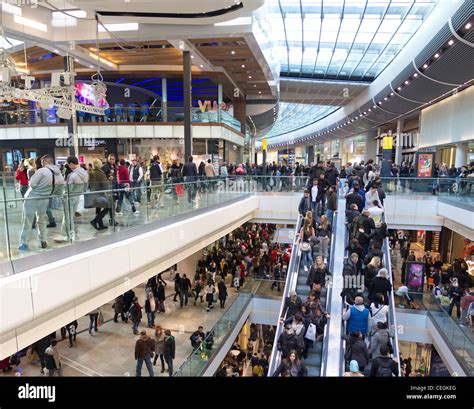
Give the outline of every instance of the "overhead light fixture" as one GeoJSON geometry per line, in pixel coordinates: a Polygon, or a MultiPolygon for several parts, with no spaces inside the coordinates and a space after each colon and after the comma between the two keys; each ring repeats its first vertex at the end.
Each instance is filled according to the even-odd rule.
{"type": "Polygon", "coordinates": [[[59,50],[55,49],[54,50],[53,49],[54,53],[59,53],[59,50]]]}
{"type": "Polygon", "coordinates": [[[403,88],[400,86],[396,88],[398,89],[397,90],[399,91],[403,88]]]}
{"type": "Polygon", "coordinates": [[[255,83],[253,86],[254,88],[258,86],[256,85],[255,83]]]}
{"type": "Polygon", "coordinates": [[[382,105],[382,101],[379,101],[378,104],[381,105],[382,105]]]}
{"type": "Polygon", "coordinates": [[[386,97],[384,97],[384,100],[387,101],[389,99],[386,97]]]}
{"type": "Polygon", "coordinates": [[[76,10],[64,10],[64,12],[60,11],[53,11],[52,14],[52,18],[55,20],[59,19],[78,18],[86,18],[88,13],[84,10],[74,9],[76,10]]]}
{"type": "Polygon", "coordinates": [[[378,106],[374,105],[373,104],[373,108],[376,108],[378,106]]]}
{"type": "Polygon", "coordinates": [[[89,56],[95,60],[98,61],[100,60],[100,64],[102,64],[106,65],[115,70],[117,69],[117,65],[114,63],[102,57],[100,57],[100,59],[98,55],[93,53],[89,53],[89,56]]]}
{"type": "Polygon", "coordinates": [[[200,68],[204,68],[204,65],[202,64],[200,64],[200,68]]]}
{"type": "Polygon", "coordinates": [[[415,78],[418,77],[418,73],[414,73],[413,77],[415,78]]]}
{"type": "Polygon", "coordinates": [[[423,66],[424,69],[428,68],[428,64],[425,63],[423,66]]]}
{"type": "Polygon", "coordinates": [[[368,112],[371,112],[371,108],[368,108],[368,112]]]}
{"type": "Polygon", "coordinates": [[[465,29],[470,29],[472,26],[470,22],[465,25],[465,29]]]}
{"type": "Polygon", "coordinates": [[[16,15],[14,15],[14,22],[18,24],[24,25],[24,26],[35,29],[39,31],[47,32],[48,30],[47,25],[27,18],[16,15]]]}
{"type": "Polygon", "coordinates": [[[394,94],[394,92],[391,92],[390,95],[393,96],[394,94]]]}
{"type": "Polygon", "coordinates": [[[434,58],[439,58],[440,54],[439,56],[439,53],[436,53],[434,56],[434,58]]]}
{"type": "Polygon", "coordinates": [[[89,65],[90,68],[93,68],[93,65],[89,65]]]}
{"type": "Polygon", "coordinates": [[[257,92],[260,94],[263,92],[259,91],[257,92]]]}
{"type": "Polygon", "coordinates": [[[407,80],[403,83],[407,85],[409,84],[409,81],[407,80]]]}
{"type": "Polygon", "coordinates": [[[450,46],[454,44],[454,40],[451,39],[448,43],[449,46],[450,44],[450,46]]]}
{"type": "Polygon", "coordinates": [[[245,64],[242,64],[241,67],[244,68],[245,68],[245,64]]]}
{"type": "Polygon", "coordinates": [[[139,27],[139,23],[111,23],[113,24],[109,24],[99,25],[99,32],[104,32],[109,31],[113,32],[122,31],[138,31],[139,27]]]}
{"type": "MultiPolygon", "coordinates": [[[[366,115],[367,112],[365,111],[364,110],[363,115],[366,115]]],[[[370,110],[370,109],[369,108],[369,110],[370,110]]]]}
{"type": "Polygon", "coordinates": [[[231,52],[232,55],[235,55],[235,51],[233,49],[231,52]]]}
{"type": "Polygon", "coordinates": [[[75,58],[74,60],[75,62],[79,62],[79,59],[75,58]]]}
{"type": "Polygon", "coordinates": [[[195,56],[191,55],[191,59],[194,59],[194,57],[195,56]]]}
{"type": "Polygon", "coordinates": [[[251,79],[252,79],[252,76],[249,75],[248,78],[251,79]]]}

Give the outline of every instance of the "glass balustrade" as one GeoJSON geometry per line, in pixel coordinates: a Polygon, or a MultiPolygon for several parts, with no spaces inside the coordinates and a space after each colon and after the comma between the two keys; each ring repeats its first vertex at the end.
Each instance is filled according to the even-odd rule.
{"type": "MultiPolygon", "coordinates": [[[[416,311],[426,313],[433,321],[438,329],[443,335],[450,348],[460,359],[470,373],[470,376],[474,376],[474,336],[472,330],[472,325],[469,321],[464,312],[461,315],[461,319],[458,319],[449,314],[449,300],[444,301],[442,298],[435,298],[433,294],[404,291],[399,289],[395,294],[395,304],[399,311],[406,310],[416,311]]],[[[404,322],[400,319],[398,322],[399,329],[403,330],[404,326],[404,322]]],[[[454,307],[455,312],[457,307],[454,307]]]]}
{"type": "Polygon", "coordinates": [[[79,192],[67,185],[62,195],[50,195],[48,191],[23,198],[18,188],[5,176],[3,187],[0,192],[0,261],[11,260],[42,253],[78,242],[86,241],[130,229],[139,226],[184,214],[228,202],[246,195],[267,192],[300,195],[305,185],[305,178],[297,178],[289,176],[279,177],[239,176],[208,178],[202,176],[191,182],[172,183],[168,180],[161,183],[132,188],[121,186],[112,187],[109,183],[99,185],[89,184],[87,191],[79,192]]]}

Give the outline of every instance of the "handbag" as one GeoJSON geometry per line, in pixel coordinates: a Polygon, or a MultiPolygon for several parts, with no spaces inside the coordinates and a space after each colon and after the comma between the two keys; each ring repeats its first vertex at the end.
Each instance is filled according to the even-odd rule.
{"type": "Polygon", "coordinates": [[[314,341],[316,340],[316,325],[312,323],[310,323],[306,332],[305,337],[305,338],[309,340],[314,341]]]}
{"type": "Polygon", "coordinates": [[[302,252],[306,252],[311,250],[311,247],[309,243],[305,242],[301,244],[301,250],[302,252]]]}
{"type": "Polygon", "coordinates": [[[175,186],[175,189],[177,196],[184,196],[185,192],[184,186],[183,184],[179,184],[175,186]]]}

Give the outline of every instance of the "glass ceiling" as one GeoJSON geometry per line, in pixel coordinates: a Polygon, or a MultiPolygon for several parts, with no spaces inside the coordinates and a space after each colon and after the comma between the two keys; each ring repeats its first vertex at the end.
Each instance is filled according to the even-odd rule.
{"type": "Polygon", "coordinates": [[[325,116],[340,108],[336,106],[317,105],[297,103],[279,102],[279,114],[271,130],[266,137],[271,138],[300,128],[315,122],[325,116]]]}
{"type": "Polygon", "coordinates": [[[315,0],[267,0],[266,4],[270,13],[267,17],[271,21],[272,32],[280,57],[282,75],[303,77],[348,80],[374,80],[407,43],[436,5],[439,0],[315,0]]]}

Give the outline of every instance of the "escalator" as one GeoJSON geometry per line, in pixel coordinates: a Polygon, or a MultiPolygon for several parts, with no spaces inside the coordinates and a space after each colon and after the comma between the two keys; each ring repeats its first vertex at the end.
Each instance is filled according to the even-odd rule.
{"type": "MultiPolygon", "coordinates": [[[[297,241],[302,222],[302,219],[300,215],[295,231],[295,235],[292,247],[292,253],[288,268],[288,272],[279,316],[282,317],[285,300],[289,295],[294,290],[304,303],[310,292],[310,290],[306,283],[310,271],[305,271],[298,251],[299,247],[297,241]]],[[[318,377],[324,375],[324,371],[327,352],[328,340],[328,325],[325,326],[323,337],[315,341],[312,348],[309,348],[307,358],[303,360],[308,372],[308,376],[318,377]]],[[[274,373],[281,361],[281,353],[277,349],[278,339],[283,330],[283,324],[279,322],[276,332],[272,354],[268,372],[270,377],[274,373]]],[[[330,302],[328,302],[331,296],[331,283],[321,289],[320,301],[325,310],[330,314],[330,302]]],[[[335,230],[332,232],[328,271],[332,274],[334,263],[334,257],[331,255],[334,254],[335,230]]],[[[333,226],[336,226],[337,212],[334,216],[333,226]]],[[[330,278],[326,282],[332,282],[330,278]]]]}

